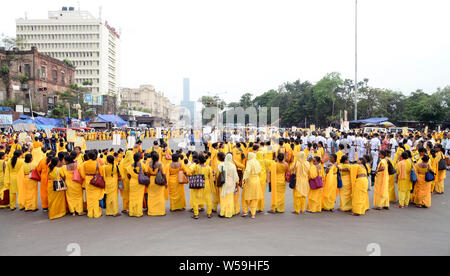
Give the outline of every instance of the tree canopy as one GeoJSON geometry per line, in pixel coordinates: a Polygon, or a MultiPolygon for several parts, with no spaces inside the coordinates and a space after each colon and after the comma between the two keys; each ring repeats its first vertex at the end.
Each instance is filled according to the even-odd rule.
{"type": "MultiPolygon", "coordinates": [[[[270,90],[252,99],[253,95],[249,93],[243,94],[239,102],[232,102],[225,106],[230,108],[239,107],[247,108],[251,106],[256,107],[267,107],[269,111],[268,116],[270,120],[270,107],[278,107],[281,120],[280,125],[286,127],[303,125],[306,121],[322,127],[329,126],[332,122],[344,117],[344,111],[348,111],[348,120],[354,119],[355,91],[354,81],[349,79],[343,79],[339,73],[334,72],[326,75],[314,85],[308,81],[297,80],[285,83],[275,90],[270,90]]],[[[362,119],[374,117],[388,117],[391,122],[408,121],[441,121],[450,119],[450,85],[431,94],[427,94],[421,90],[414,91],[407,96],[401,92],[388,89],[370,87],[368,78],[358,83],[359,90],[358,97],[358,118],[362,119]]],[[[225,104],[223,100],[219,98],[203,97],[200,101],[204,106],[208,106],[212,103],[220,102],[221,110],[225,104]]]]}

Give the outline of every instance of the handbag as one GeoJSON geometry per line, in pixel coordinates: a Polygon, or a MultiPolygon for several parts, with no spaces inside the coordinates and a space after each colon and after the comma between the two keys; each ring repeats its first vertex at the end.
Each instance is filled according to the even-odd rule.
{"type": "Polygon", "coordinates": [[[148,186],[150,183],[150,177],[146,176],[143,172],[142,169],[142,165],[140,164],[139,163],[140,169],[138,177],[138,183],[142,185],[148,186]]]}
{"type": "Polygon", "coordinates": [[[10,195],[9,190],[5,190],[3,193],[3,199],[0,200],[0,206],[8,206],[10,203],[10,195]]]}
{"type": "Polygon", "coordinates": [[[319,176],[314,179],[310,179],[309,182],[309,183],[311,190],[316,190],[322,188],[323,188],[323,181],[321,176],[319,176]]]}
{"type": "Polygon", "coordinates": [[[413,168],[410,173],[410,179],[412,183],[416,183],[418,181],[417,176],[413,168]]]}
{"type": "Polygon", "coordinates": [[[83,183],[83,179],[80,174],[78,170],[78,165],[77,162],[75,168],[73,172],[73,176],[72,181],[82,184],[83,183]]]}
{"type": "MultiPolygon", "coordinates": [[[[296,185],[296,173],[295,173],[294,173],[290,175],[289,188],[294,189],[295,189],[296,185]]],[[[295,165],[294,170],[295,172],[297,171],[296,167],[295,165]]]]}
{"type": "Polygon", "coordinates": [[[167,185],[167,181],[165,176],[162,172],[161,168],[159,168],[157,174],[156,173],[155,184],[156,184],[160,186],[165,186],[167,185]]]}
{"type": "MultiPolygon", "coordinates": [[[[67,190],[67,186],[65,182],[61,179],[58,179],[53,181],[53,191],[56,192],[65,191],[67,190]]],[[[59,167],[56,172],[57,177],[59,178],[59,167]]]]}
{"type": "Polygon", "coordinates": [[[337,188],[339,188],[339,189],[343,188],[343,186],[342,177],[340,172],[338,168],[337,175],[337,188]]]}
{"type": "Polygon", "coordinates": [[[30,171],[29,178],[30,179],[37,181],[41,181],[41,179],[36,169],[33,169],[30,171]]]}
{"type": "Polygon", "coordinates": [[[435,180],[435,176],[434,171],[433,173],[430,169],[426,174],[425,177],[425,181],[427,182],[431,182],[435,180]]]}
{"type": "Polygon", "coordinates": [[[90,184],[98,188],[105,188],[105,182],[102,176],[100,175],[99,170],[99,165],[97,162],[96,173],[93,177],[90,182],[90,184]]]}
{"type": "Polygon", "coordinates": [[[103,209],[106,209],[106,193],[103,198],[99,201],[99,207],[103,209]]]}
{"type": "Polygon", "coordinates": [[[291,177],[291,172],[290,172],[287,164],[285,164],[286,171],[285,174],[285,178],[286,182],[290,183],[291,177]]]}
{"type": "Polygon", "coordinates": [[[225,183],[225,174],[223,170],[223,167],[222,170],[219,171],[219,175],[218,180],[216,186],[219,187],[223,187],[223,186],[225,183]]]}
{"type": "Polygon", "coordinates": [[[201,189],[205,188],[205,176],[202,174],[198,175],[189,176],[189,188],[192,189],[201,189]]]}
{"type": "Polygon", "coordinates": [[[180,170],[178,173],[178,183],[181,184],[188,184],[189,182],[189,181],[188,177],[184,174],[183,170],[180,170]]]}
{"type": "Polygon", "coordinates": [[[438,164],[438,170],[441,171],[445,171],[447,169],[447,165],[446,158],[445,160],[444,158],[440,160],[438,164]]]}

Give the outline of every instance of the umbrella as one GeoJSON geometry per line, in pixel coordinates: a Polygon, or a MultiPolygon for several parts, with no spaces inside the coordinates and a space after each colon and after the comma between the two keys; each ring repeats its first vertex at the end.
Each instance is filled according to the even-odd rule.
{"type": "Polygon", "coordinates": [[[387,128],[392,128],[396,126],[392,123],[390,122],[384,122],[379,125],[383,126],[387,128]]]}

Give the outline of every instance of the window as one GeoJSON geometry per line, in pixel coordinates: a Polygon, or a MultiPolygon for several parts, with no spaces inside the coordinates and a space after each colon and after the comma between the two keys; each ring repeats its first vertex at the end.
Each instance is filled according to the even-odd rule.
{"type": "Polygon", "coordinates": [[[61,72],[61,81],[64,86],[65,84],[65,72],[61,72]]]}
{"type": "Polygon", "coordinates": [[[46,71],[46,67],[45,66],[41,66],[41,74],[42,72],[41,78],[44,80],[46,80],[46,74],[47,76],[46,71]]]}
{"type": "Polygon", "coordinates": [[[24,67],[24,75],[28,77],[32,76],[31,75],[31,68],[30,64],[25,64],[24,67]]]}
{"type": "Polygon", "coordinates": [[[53,76],[53,80],[56,84],[58,78],[57,77],[57,70],[53,70],[52,72],[53,76]]]}

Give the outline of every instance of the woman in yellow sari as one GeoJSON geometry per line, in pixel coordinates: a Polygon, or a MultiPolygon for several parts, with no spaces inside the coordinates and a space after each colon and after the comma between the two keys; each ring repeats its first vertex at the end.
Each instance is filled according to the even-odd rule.
{"type": "Polygon", "coordinates": [[[243,177],[243,187],[244,193],[243,210],[243,217],[247,217],[249,206],[252,218],[255,219],[257,209],[258,201],[263,197],[261,189],[260,176],[262,170],[260,164],[256,158],[256,154],[252,152],[248,154],[248,162],[247,162],[243,177]]]}
{"type": "Polygon", "coordinates": [[[296,185],[293,191],[293,201],[294,209],[293,213],[298,215],[302,213],[303,215],[306,211],[307,203],[307,197],[310,189],[309,184],[309,177],[310,163],[306,161],[306,156],[304,152],[298,152],[296,157],[296,161],[291,167],[292,172],[296,175],[296,185]]]}
{"type": "Polygon", "coordinates": [[[192,173],[194,175],[204,175],[205,179],[205,187],[201,189],[191,189],[191,197],[192,206],[194,214],[193,218],[198,220],[199,209],[199,205],[206,205],[207,209],[207,214],[208,218],[212,218],[212,210],[211,189],[211,185],[213,185],[213,175],[211,167],[205,165],[206,161],[206,157],[201,154],[199,157],[199,164],[194,167],[192,173]]]}
{"type": "Polygon", "coordinates": [[[270,177],[268,177],[268,171],[270,174],[270,169],[272,164],[271,161],[265,159],[263,151],[258,149],[257,154],[256,152],[256,157],[259,162],[261,167],[260,180],[261,193],[262,195],[261,199],[258,201],[257,212],[263,212],[265,208],[265,199],[266,187],[269,180],[270,182],[270,177]]]}
{"type": "Polygon", "coordinates": [[[7,161],[5,160],[6,154],[5,152],[0,152],[0,199],[1,201],[5,201],[0,204],[0,209],[4,209],[9,207],[9,202],[5,202],[7,201],[7,198],[5,198],[5,194],[7,194],[7,196],[9,196],[9,192],[6,188],[5,181],[6,183],[5,177],[6,179],[6,167],[7,161]]]}
{"type": "Polygon", "coordinates": [[[353,206],[352,203],[352,186],[350,174],[351,172],[351,165],[350,165],[348,157],[346,155],[341,158],[339,167],[341,174],[342,184],[342,188],[339,189],[340,203],[340,211],[347,212],[351,211],[353,206]]]}
{"type": "Polygon", "coordinates": [[[65,216],[67,212],[66,197],[66,191],[54,191],[54,181],[60,180],[64,180],[65,178],[64,172],[62,168],[63,162],[58,158],[53,158],[49,165],[48,185],[47,189],[48,197],[48,215],[50,220],[58,219],[65,216]]]}
{"type": "Polygon", "coordinates": [[[388,166],[386,158],[387,156],[384,151],[380,151],[379,155],[380,157],[380,162],[377,168],[376,173],[374,189],[374,210],[380,210],[384,209],[389,210],[389,179],[388,166]]]}
{"type": "Polygon", "coordinates": [[[16,201],[18,202],[20,211],[25,209],[24,202],[24,188],[23,184],[24,174],[24,160],[20,158],[22,155],[22,151],[17,150],[13,153],[13,157],[8,161],[6,166],[5,183],[5,189],[9,190],[10,198],[10,208],[13,212],[16,208],[16,201]]]}
{"type": "Polygon", "coordinates": [[[148,174],[148,170],[146,166],[141,163],[141,159],[142,157],[141,153],[135,153],[133,157],[134,163],[127,167],[127,175],[130,180],[130,190],[129,213],[129,217],[135,217],[139,218],[143,216],[143,207],[145,190],[146,186],[139,183],[139,176],[141,169],[143,174],[148,174]]]}
{"type": "Polygon", "coordinates": [[[119,175],[118,166],[116,166],[114,156],[108,154],[107,159],[107,164],[102,167],[103,172],[105,177],[105,183],[106,205],[106,216],[118,217],[122,215],[119,213],[118,198],[118,181],[119,175]]]}
{"type": "Polygon", "coordinates": [[[43,144],[38,140],[40,139],[36,137],[35,140],[32,145],[31,150],[32,148],[31,154],[32,152],[33,160],[32,162],[34,166],[35,168],[44,157],[45,159],[45,155],[43,151],[42,152],[43,144]]]}
{"type": "Polygon", "coordinates": [[[219,164],[218,169],[220,172],[225,174],[225,181],[224,185],[220,189],[220,213],[219,217],[232,218],[235,214],[234,194],[237,188],[237,185],[239,181],[239,176],[238,176],[236,167],[233,163],[233,157],[231,153],[227,154],[223,163],[219,164]]]}
{"type": "Polygon", "coordinates": [[[351,170],[352,194],[352,215],[356,216],[365,215],[366,211],[370,209],[369,197],[368,193],[369,183],[369,169],[367,164],[367,160],[363,157],[358,159],[358,164],[353,166],[351,170]]]}
{"type": "Polygon", "coordinates": [[[427,154],[421,158],[421,160],[416,164],[415,169],[418,180],[414,188],[414,202],[418,208],[427,208],[431,207],[431,182],[427,182],[425,178],[427,171],[433,171],[429,163],[429,158],[427,154]]]}
{"type": "Polygon", "coordinates": [[[284,162],[285,156],[283,153],[279,153],[277,157],[277,162],[273,163],[271,170],[271,195],[272,193],[271,202],[271,210],[267,212],[273,214],[278,213],[284,213],[285,209],[286,182],[286,171],[290,170],[286,162],[284,162]]]}
{"type": "Polygon", "coordinates": [[[35,166],[33,161],[33,157],[31,154],[27,154],[25,157],[24,172],[24,201],[25,211],[30,212],[34,212],[38,210],[38,181],[29,178],[29,175],[34,168],[35,170],[35,166]]]}
{"type": "Polygon", "coordinates": [[[436,163],[435,172],[437,172],[435,183],[435,187],[434,192],[437,194],[443,194],[444,192],[444,181],[446,178],[446,170],[439,170],[439,163],[443,158],[445,161],[445,150],[441,144],[437,144],[436,147],[437,152],[436,155],[436,163]]]}
{"type": "MultiPolygon", "coordinates": [[[[311,188],[308,195],[308,203],[307,207],[309,212],[314,213],[318,213],[322,212],[322,200],[323,188],[312,190],[311,188]]],[[[324,177],[324,173],[321,165],[321,161],[320,157],[317,156],[312,159],[312,164],[309,171],[309,180],[316,179],[317,177],[321,177],[323,181],[324,177]]]]}
{"type": "Polygon", "coordinates": [[[170,202],[170,212],[179,211],[184,211],[186,207],[185,190],[185,185],[178,183],[178,175],[181,170],[185,175],[189,175],[189,171],[187,167],[183,164],[179,162],[179,156],[175,154],[172,157],[172,162],[168,166],[168,173],[169,171],[168,178],[169,176],[168,182],[168,186],[170,202]]]}
{"type": "MultiPolygon", "coordinates": [[[[395,177],[396,179],[396,175],[395,173],[391,175],[389,175],[389,200],[391,203],[395,203],[397,201],[396,190],[396,185],[395,177]]],[[[387,150],[386,151],[386,161],[391,163],[394,168],[396,168],[396,165],[391,158],[391,151],[387,150]]]]}
{"type": "Polygon", "coordinates": [[[413,184],[410,177],[411,172],[414,168],[414,165],[409,157],[407,152],[403,152],[400,157],[398,165],[397,183],[398,183],[399,204],[398,207],[400,208],[404,208],[409,206],[411,195],[411,191],[413,187],[413,184]]]}
{"type": "Polygon", "coordinates": [[[129,178],[127,176],[127,169],[133,162],[133,152],[131,151],[126,151],[125,156],[120,162],[119,167],[120,175],[122,176],[123,186],[123,191],[120,191],[122,197],[123,203],[123,209],[122,214],[127,214],[129,210],[129,200],[130,182],[129,178]]]}
{"type": "Polygon", "coordinates": [[[334,212],[334,208],[335,208],[338,191],[337,184],[337,175],[339,168],[336,162],[337,160],[337,154],[330,154],[330,163],[326,170],[326,175],[324,181],[324,186],[322,196],[322,207],[323,211],[327,211],[334,212]]]}
{"type": "Polygon", "coordinates": [[[165,195],[165,191],[167,187],[167,183],[165,186],[158,185],[155,183],[157,172],[161,171],[163,175],[166,179],[167,182],[168,180],[166,168],[164,168],[161,162],[159,162],[159,154],[155,151],[151,153],[151,160],[149,164],[150,184],[148,188],[148,216],[166,216],[165,203],[166,199],[165,195]]]}
{"type": "Polygon", "coordinates": [[[104,189],[95,186],[89,183],[95,175],[97,173],[101,175],[104,179],[103,171],[101,169],[101,164],[97,160],[97,155],[95,151],[88,151],[88,158],[90,159],[83,163],[79,168],[80,175],[84,179],[84,183],[86,195],[88,216],[90,218],[98,218],[102,216],[102,210],[99,205],[99,201],[103,199],[104,195],[104,189]]]}
{"type": "Polygon", "coordinates": [[[66,164],[62,169],[65,176],[65,182],[67,186],[66,196],[68,205],[69,212],[74,216],[78,214],[80,217],[85,215],[83,208],[83,193],[82,184],[77,182],[73,181],[73,177],[74,171],[77,167],[74,160],[76,157],[76,153],[72,152],[71,154],[64,157],[65,163],[66,164]]]}

